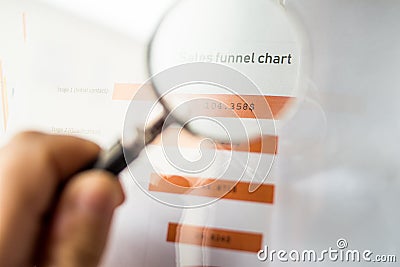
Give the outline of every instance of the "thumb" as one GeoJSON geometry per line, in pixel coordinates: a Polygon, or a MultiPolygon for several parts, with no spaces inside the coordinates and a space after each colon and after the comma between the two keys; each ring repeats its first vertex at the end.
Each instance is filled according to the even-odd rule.
{"type": "Polygon", "coordinates": [[[63,191],[52,221],[47,239],[39,266],[50,266],[65,267],[69,266],[80,267],[84,267],[97,266],[99,262],[106,243],[113,213],[115,208],[123,202],[124,197],[120,184],[116,178],[109,173],[98,171],[92,171],[80,174],[70,180],[63,191]]]}

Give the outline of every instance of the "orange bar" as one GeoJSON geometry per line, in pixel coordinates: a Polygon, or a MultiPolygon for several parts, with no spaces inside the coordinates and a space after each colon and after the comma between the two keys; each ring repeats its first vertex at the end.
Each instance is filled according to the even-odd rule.
{"type": "Polygon", "coordinates": [[[2,99],[2,104],[3,118],[3,122],[4,130],[7,130],[8,116],[8,100],[7,91],[6,78],[3,73],[2,62],[0,59],[0,87],[2,99]]]}
{"type": "Polygon", "coordinates": [[[254,140],[253,140],[248,144],[240,143],[242,144],[219,144],[217,145],[217,149],[224,150],[229,150],[245,152],[247,151],[253,153],[273,154],[277,154],[277,150],[278,138],[277,136],[272,136],[266,135],[254,140]]]}
{"type": "MultiPolygon", "coordinates": [[[[217,144],[216,147],[210,145],[209,149],[228,150],[243,152],[257,153],[268,154],[277,154],[278,150],[278,137],[270,135],[265,135],[249,142],[230,144],[217,144]]],[[[162,134],[162,139],[163,145],[170,146],[177,146],[191,148],[198,148],[202,140],[202,139],[189,133],[186,129],[179,132],[180,128],[168,127],[162,134]],[[179,133],[179,138],[176,137],[179,133]]],[[[161,145],[161,134],[151,143],[154,145],[161,145]]]]}
{"type": "Polygon", "coordinates": [[[22,14],[22,18],[23,34],[23,39],[26,44],[27,38],[27,34],[26,19],[26,14],[24,11],[22,14]]]}
{"type": "Polygon", "coordinates": [[[152,173],[150,178],[149,191],[161,192],[168,193],[197,196],[210,197],[233,200],[244,201],[267,204],[274,204],[274,185],[270,184],[261,184],[257,190],[253,192],[249,192],[249,187],[250,183],[246,182],[216,179],[188,177],[184,177],[176,175],[161,175],[154,173],[152,173]]]}
{"type": "Polygon", "coordinates": [[[157,99],[154,94],[153,91],[152,86],[149,84],[140,84],[120,83],[115,83],[114,85],[114,89],[112,99],[115,100],[132,100],[135,96],[135,100],[142,101],[149,101],[157,99]]]}
{"type": "Polygon", "coordinates": [[[185,225],[174,223],[168,223],[167,242],[181,243],[202,246],[226,249],[233,250],[251,252],[257,253],[261,248],[262,244],[262,234],[249,232],[212,228],[201,226],[185,225]]]}
{"type": "Polygon", "coordinates": [[[201,115],[213,117],[240,118],[251,118],[266,119],[279,118],[284,110],[285,106],[293,98],[284,96],[244,95],[221,94],[171,94],[167,97],[174,97],[174,101],[179,97],[179,102],[192,101],[189,102],[199,108],[196,109],[197,115],[201,115]]]}
{"type": "MultiPolygon", "coordinates": [[[[250,118],[269,119],[273,118],[277,119],[282,115],[285,107],[288,103],[294,99],[293,97],[281,96],[244,95],[220,94],[176,94],[183,100],[198,100],[199,109],[198,112],[203,115],[207,115],[215,117],[231,117],[250,118]]],[[[141,88],[152,89],[151,85],[142,86],[141,84],[116,83],[114,86],[113,100],[132,100],[134,96],[136,100],[146,100],[157,99],[155,98],[150,98],[146,95],[152,90],[138,90],[141,88]],[[138,91],[146,91],[146,93],[142,93],[138,91]]]]}

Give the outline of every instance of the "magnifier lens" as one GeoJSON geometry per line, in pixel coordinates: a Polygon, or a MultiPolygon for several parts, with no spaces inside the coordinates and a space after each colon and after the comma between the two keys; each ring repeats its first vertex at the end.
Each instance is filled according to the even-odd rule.
{"type": "Polygon", "coordinates": [[[222,142],[250,140],[258,137],[265,131],[271,133],[275,132],[271,123],[266,130],[264,122],[260,124],[260,120],[270,120],[278,115],[282,116],[289,109],[289,100],[297,96],[300,86],[299,42],[297,34],[283,7],[271,0],[186,0],[181,1],[168,12],[159,25],[149,48],[149,68],[154,88],[162,98],[162,102],[177,120],[193,133],[215,139],[222,142]],[[272,96],[272,104],[265,96],[272,96]]]}

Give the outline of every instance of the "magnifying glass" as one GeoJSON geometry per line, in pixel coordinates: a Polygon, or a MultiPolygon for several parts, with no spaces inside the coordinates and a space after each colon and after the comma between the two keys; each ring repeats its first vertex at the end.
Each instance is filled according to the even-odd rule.
{"type": "Polygon", "coordinates": [[[284,7],[274,0],[184,0],[176,3],[161,20],[148,46],[147,69],[150,78],[135,97],[145,94],[153,95],[152,104],[139,111],[133,100],[127,112],[122,139],[108,151],[104,151],[93,166],[117,174],[138,157],[143,148],[150,143],[165,129],[173,125],[177,125],[193,134],[213,141],[219,145],[249,143],[261,137],[269,128],[274,131],[274,120],[289,113],[296,97],[301,94],[303,71],[300,64],[302,43],[296,26],[288,15],[284,7]],[[133,122],[135,117],[145,117],[144,123],[139,126],[133,122]]]}

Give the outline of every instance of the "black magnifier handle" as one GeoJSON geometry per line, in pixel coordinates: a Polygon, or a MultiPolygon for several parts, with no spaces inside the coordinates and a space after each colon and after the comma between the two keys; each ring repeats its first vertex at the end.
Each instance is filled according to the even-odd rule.
{"type": "Polygon", "coordinates": [[[136,134],[133,139],[128,142],[124,142],[124,146],[121,140],[120,140],[114,145],[109,149],[102,151],[97,158],[89,167],[84,169],[98,169],[105,170],[116,175],[117,175],[122,171],[132,162],[137,158],[146,145],[150,143],[160,134],[163,129],[163,127],[167,127],[172,121],[167,124],[164,116],[163,116],[157,120],[153,123],[149,125],[146,129],[144,127],[136,129],[136,134]]]}
{"type": "Polygon", "coordinates": [[[91,164],[91,169],[98,169],[105,170],[115,175],[117,175],[126,168],[128,164],[138,157],[144,146],[138,148],[131,151],[132,157],[131,159],[125,158],[125,153],[123,152],[128,150],[124,149],[122,144],[120,140],[109,149],[101,152],[95,162],[91,164]]]}

